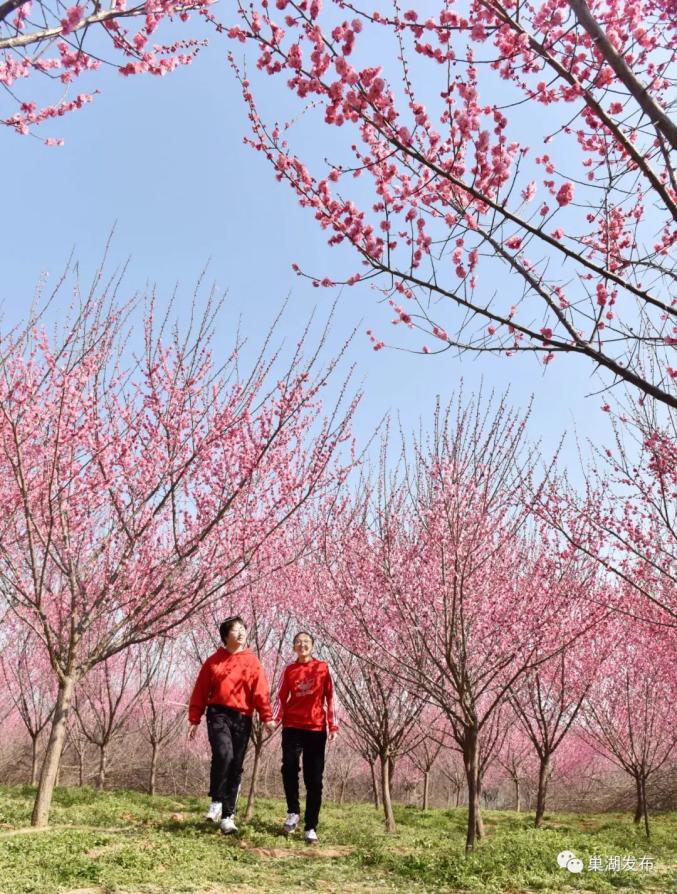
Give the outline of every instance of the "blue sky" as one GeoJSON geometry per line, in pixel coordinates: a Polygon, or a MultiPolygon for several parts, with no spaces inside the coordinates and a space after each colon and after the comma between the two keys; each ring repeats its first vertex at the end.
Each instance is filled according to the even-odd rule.
{"type": "MultiPolygon", "coordinates": [[[[238,87],[226,63],[224,43],[212,44],[191,65],[164,78],[121,78],[112,69],[95,77],[103,92],[91,105],[56,122],[44,134],[64,137],[63,148],[46,148],[40,140],[17,136],[3,128],[0,137],[6,174],[3,185],[4,229],[0,252],[2,275],[0,293],[7,324],[21,316],[29,305],[39,276],[47,271],[53,281],[73,249],[86,276],[94,270],[113,225],[116,229],[111,255],[111,266],[130,260],[124,296],[156,284],[161,308],[179,283],[179,294],[187,304],[199,273],[208,262],[208,279],[230,294],[219,337],[229,346],[240,313],[245,332],[262,335],[287,294],[292,298],[280,335],[294,342],[304,321],[315,306],[328,309],[337,292],[315,289],[292,273],[292,261],[318,274],[340,275],[357,270],[354,257],[345,250],[329,249],[311,214],[299,208],[287,186],[277,183],[265,159],[242,144],[248,121],[238,87]]],[[[466,392],[483,385],[501,391],[510,384],[513,403],[521,407],[535,394],[531,433],[549,455],[568,431],[564,454],[572,468],[579,466],[573,432],[600,442],[608,438],[608,419],[600,410],[601,397],[584,397],[600,387],[586,362],[559,356],[547,370],[532,358],[424,356],[400,350],[373,351],[364,331],[370,327],[396,342],[401,332],[390,326],[388,310],[378,305],[366,285],[343,290],[331,343],[337,348],[356,325],[358,330],[349,354],[366,393],[354,429],[363,443],[385,412],[399,414],[406,428],[429,416],[437,394],[447,400],[462,378],[466,392]]],[[[308,139],[326,139],[326,132],[309,132],[308,139]]],[[[275,103],[279,90],[262,99],[275,103]]],[[[319,142],[309,148],[324,152],[319,142]]]]}

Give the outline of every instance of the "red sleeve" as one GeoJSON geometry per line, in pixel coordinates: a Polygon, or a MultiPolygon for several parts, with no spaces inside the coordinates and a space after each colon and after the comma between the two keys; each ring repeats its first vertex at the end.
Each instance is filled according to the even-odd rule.
{"type": "Polygon", "coordinates": [[[211,683],[211,668],[208,660],[202,666],[199,673],[189,702],[188,717],[190,723],[194,725],[198,725],[204,712],[208,700],[211,683]]]}
{"type": "Polygon", "coordinates": [[[331,732],[338,732],[338,726],[336,720],[334,701],[334,696],[333,683],[328,666],[327,668],[324,693],[327,707],[327,720],[330,733],[331,732]]]}
{"type": "Polygon", "coordinates": [[[270,701],[269,686],[262,665],[257,661],[258,667],[254,681],[253,694],[253,698],[254,706],[258,713],[260,720],[264,723],[271,721],[273,717],[270,701]]]}
{"type": "Polygon", "coordinates": [[[273,719],[278,723],[283,719],[284,707],[288,699],[289,691],[287,676],[287,669],[286,667],[282,675],[282,676],[273,711],[273,719]]]}

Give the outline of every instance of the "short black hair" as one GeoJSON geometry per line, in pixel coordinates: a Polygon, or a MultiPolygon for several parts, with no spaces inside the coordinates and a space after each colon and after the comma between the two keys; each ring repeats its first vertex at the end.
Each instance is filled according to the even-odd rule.
{"type": "Polygon", "coordinates": [[[296,641],[299,637],[303,635],[307,636],[311,639],[311,643],[314,645],[315,639],[310,632],[303,630],[299,630],[294,636],[293,641],[294,646],[296,641]]]}
{"type": "Polygon", "coordinates": [[[247,628],[247,624],[241,616],[238,615],[232,616],[224,620],[219,627],[219,631],[222,642],[225,644],[232,628],[238,623],[247,628]]]}

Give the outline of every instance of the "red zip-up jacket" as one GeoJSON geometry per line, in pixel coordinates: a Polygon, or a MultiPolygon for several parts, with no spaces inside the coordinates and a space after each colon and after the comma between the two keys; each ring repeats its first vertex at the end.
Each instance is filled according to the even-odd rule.
{"type": "Polygon", "coordinates": [[[282,721],[283,727],[296,728],[323,732],[328,727],[330,732],[338,732],[334,708],[333,693],[333,683],[327,663],[314,658],[307,662],[295,662],[287,666],[284,671],[275,704],[274,718],[277,722],[282,721]]]}
{"type": "Polygon", "coordinates": [[[257,657],[248,648],[232,654],[225,647],[221,647],[206,659],[198,675],[189,704],[189,723],[198,725],[207,705],[219,705],[231,708],[250,717],[256,709],[262,722],[269,722],[272,718],[268,683],[263,669],[257,657]]]}

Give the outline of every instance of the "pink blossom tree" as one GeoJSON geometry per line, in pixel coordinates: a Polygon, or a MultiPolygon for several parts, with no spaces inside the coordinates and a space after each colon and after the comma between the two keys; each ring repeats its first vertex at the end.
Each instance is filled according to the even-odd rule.
{"type": "Polygon", "coordinates": [[[319,370],[318,349],[306,357],[307,341],[304,337],[286,368],[273,355],[261,356],[246,376],[240,368],[239,345],[226,359],[214,357],[212,341],[216,308],[210,304],[202,317],[195,315],[186,335],[154,326],[152,304],[145,318],[140,356],[124,366],[128,309],[119,308],[103,288],[97,285],[64,325],[62,337],[51,340],[38,328],[4,343],[0,383],[0,485],[5,510],[0,529],[0,584],[12,612],[35,631],[44,645],[59,686],[32,822],[46,824],[76,684],[94,667],[137,643],[162,635],[184,623],[199,607],[234,587],[262,545],[268,543],[312,496],[344,476],[336,452],[346,436],[351,407],[322,419],[318,395],[334,365],[319,370]]]}
{"type": "Polygon", "coordinates": [[[588,741],[632,778],[636,793],[635,824],[644,820],[645,835],[650,836],[648,787],[654,775],[673,755],[677,744],[677,677],[674,659],[677,644],[673,630],[637,623],[629,625],[626,620],[617,620],[615,626],[608,631],[616,646],[609,655],[589,695],[584,709],[582,729],[588,741]]]}
{"type": "Polygon", "coordinates": [[[422,775],[423,781],[421,800],[421,806],[424,811],[430,807],[430,779],[431,773],[436,764],[445,745],[445,727],[444,718],[440,718],[439,714],[427,708],[421,712],[419,719],[420,732],[418,744],[409,752],[409,760],[422,775]]]}
{"type": "Polygon", "coordinates": [[[593,558],[615,577],[621,586],[624,596],[623,610],[629,617],[642,619],[656,625],[675,627],[677,623],[677,574],[675,563],[677,552],[677,422],[674,414],[661,412],[654,401],[628,399],[626,406],[621,404],[615,413],[609,404],[604,404],[613,424],[613,440],[605,447],[596,447],[594,462],[587,476],[585,492],[581,495],[573,487],[558,483],[543,501],[543,516],[564,537],[567,549],[593,558]]]}
{"type": "Polygon", "coordinates": [[[55,694],[54,680],[50,672],[48,657],[41,642],[29,628],[17,623],[12,617],[4,619],[2,630],[5,643],[0,654],[0,678],[9,697],[8,704],[14,706],[30,738],[31,752],[30,785],[36,786],[38,771],[38,745],[41,734],[50,722],[54,708],[55,694]]]}
{"type": "Polygon", "coordinates": [[[139,690],[139,695],[136,701],[136,712],[139,731],[150,746],[151,752],[148,775],[148,793],[153,796],[156,792],[158,760],[162,749],[172,741],[185,720],[189,683],[176,641],[168,639],[146,641],[136,648],[140,651],[138,671],[139,680],[136,685],[139,690]]]}
{"type": "Polygon", "coordinates": [[[585,601],[585,592],[572,586],[568,566],[575,567],[574,559],[561,559],[533,521],[529,494],[534,493],[534,456],[525,443],[526,415],[513,413],[504,401],[494,405],[476,399],[466,404],[459,398],[437,416],[430,438],[415,441],[402,478],[383,469],[376,485],[349,507],[342,521],[335,517],[326,533],[326,558],[338,600],[354,618],[350,648],[356,652],[356,631],[363,630],[362,641],[370,645],[373,662],[386,661],[405,689],[416,691],[445,715],[465,764],[469,804],[466,848],[471,851],[482,832],[480,798],[482,777],[501,743],[500,712],[511,689],[526,672],[542,664],[584,633],[597,617],[585,601]],[[564,629],[560,618],[572,619],[577,605],[579,622],[564,629]]]}
{"type": "MultiPolygon", "coordinates": [[[[536,753],[538,761],[538,781],[535,820],[535,828],[541,827],[545,811],[548,782],[551,774],[553,757],[572,730],[586,698],[595,684],[599,666],[609,649],[607,619],[602,618],[594,630],[546,662],[523,675],[510,692],[509,699],[517,720],[536,753]]],[[[511,770],[515,770],[515,758],[520,754],[519,750],[513,756],[511,770]]]]}
{"type": "MultiPolygon", "coordinates": [[[[297,271],[324,286],[368,280],[390,310],[391,322],[412,333],[399,341],[424,353],[454,350],[500,354],[532,353],[547,365],[559,354],[580,355],[605,372],[607,383],[624,382],[674,408],[676,365],[670,355],[677,338],[677,307],[673,298],[677,209],[677,127],[673,121],[675,37],[673,0],[553,0],[528,6],[495,0],[441,3],[426,16],[395,2],[384,12],[341,0],[324,4],[302,0],[238,3],[240,21],[227,32],[233,41],[255,47],[257,72],[244,72],[233,51],[231,62],[240,80],[252,127],[251,142],[327,233],[329,245],[348,244],[354,251],[356,265],[337,278],[322,271],[297,271]],[[262,77],[273,77],[304,112],[304,134],[297,133],[294,111],[286,121],[268,122],[256,106],[262,77]],[[313,153],[307,127],[324,136],[327,151],[313,153]],[[654,368],[645,363],[647,347],[661,358],[654,368]]],[[[376,324],[368,333],[376,350],[387,342],[376,324]]]]}
{"type": "Polygon", "coordinates": [[[454,806],[458,808],[461,804],[462,794],[466,781],[465,770],[463,765],[462,756],[458,750],[450,744],[443,750],[438,763],[441,773],[448,784],[447,806],[451,807],[453,798],[454,802],[454,806]]]}
{"type": "MultiPolygon", "coordinates": [[[[404,688],[399,678],[382,665],[376,667],[365,654],[356,655],[333,643],[325,648],[333,669],[334,687],[340,701],[345,725],[350,731],[352,741],[368,743],[367,755],[375,754],[378,758],[380,773],[379,787],[387,832],[396,832],[396,824],[392,803],[392,781],[398,759],[411,751],[422,737],[417,725],[417,719],[424,703],[418,691],[404,688]]],[[[366,751],[362,745],[360,752],[366,751]]]]}
{"type": "Polygon", "coordinates": [[[107,758],[110,746],[128,732],[137,703],[150,684],[152,678],[145,671],[151,668],[141,667],[141,652],[135,647],[126,649],[95,665],[83,678],[75,689],[73,703],[74,712],[86,740],[98,750],[98,770],[96,780],[97,789],[104,790],[107,778],[107,758]]]}
{"type": "Polygon", "coordinates": [[[530,778],[533,768],[534,761],[533,746],[531,742],[520,725],[517,718],[513,714],[511,726],[505,738],[496,761],[507,774],[514,788],[515,800],[515,811],[520,812],[522,804],[523,785],[530,778]]]}

